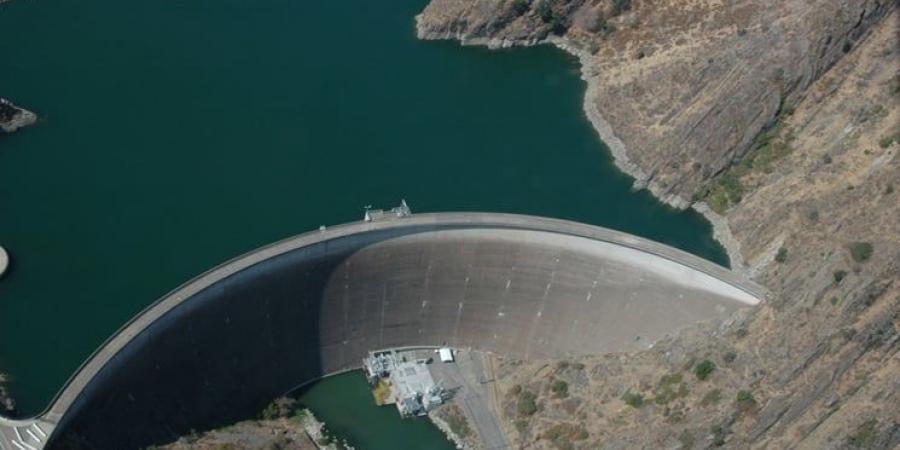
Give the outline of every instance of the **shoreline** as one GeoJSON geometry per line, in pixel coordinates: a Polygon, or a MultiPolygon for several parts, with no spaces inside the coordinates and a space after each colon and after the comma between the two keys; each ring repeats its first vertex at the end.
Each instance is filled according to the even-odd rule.
{"type": "Polygon", "coordinates": [[[580,77],[588,85],[583,95],[583,111],[599,138],[608,149],[616,168],[634,179],[633,189],[646,189],[659,201],[665,205],[680,210],[691,208],[702,215],[712,226],[713,239],[721,245],[728,256],[731,269],[742,276],[749,278],[749,272],[741,250],[740,244],[732,233],[726,217],[715,213],[703,202],[691,202],[675,194],[666,194],[663,188],[653,181],[647,173],[629,158],[625,145],[615,134],[612,128],[592,100],[599,86],[590,63],[592,55],[574,45],[565,37],[551,35],[543,40],[520,41],[491,38],[467,38],[460,33],[434,33],[424,30],[420,25],[421,14],[415,16],[417,38],[423,40],[455,40],[464,46],[485,46],[490,49],[497,49],[517,47],[527,47],[543,44],[552,45],[578,59],[580,67],[580,77]]]}
{"type": "Polygon", "coordinates": [[[660,202],[675,209],[684,210],[690,208],[701,214],[712,226],[713,238],[725,249],[732,270],[742,275],[747,276],[746,265],[739,243],[732,233],[726,217],[711,210],[705,202],[690,202],[675,194],[665,194],[663,188],[649,178],[646,172],[629,158],[624,144],[614,133],[610,124],[603,116],[592,99],[599,86],[590,66],[590,54],[572,45],[566,38],[551,36],[545,42],[551,44],[577,58],[580,64],[581,78],[587,85],[583,100],[584,112],[600,139],[607,147],[613,158],[613,163],[620,171],[634,178],[633,189],[646,189],[660,202]]]}
{"type": "Polygon", "coordinates": [[[451,429],[448,423],[433,413],[429,412],[427,416],[434,426],[438,428],[451,442],[453,442],[457,449],[466,450],[475,450],[470,446],[464,440],[456,435],[451,429]]]}

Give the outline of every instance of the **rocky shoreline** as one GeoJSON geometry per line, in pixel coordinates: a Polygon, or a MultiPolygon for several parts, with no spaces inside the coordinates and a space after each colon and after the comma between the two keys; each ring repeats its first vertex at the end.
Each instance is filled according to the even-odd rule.
{"type": "Polygon", "coordinates": [[[15,402],[8,391],[6,384],[8,380],[7,375],[0,373],[0,415],[9,415],[15,412],[15,402]]]}
{"type": "Polygon", "coordinates": [[[656,182],[637,164],[630,157],[622,140],[614,133],[611,125],[603,116],[593,99],[600,88],[600,83],[593,70],[591,60],[594,56],[563,37],[551,35],[542,40],[533,39],[521,40],[469,37],[459,33],[434,33],[422,25],[422,14],[416,16],[417,37],[426,40],[438,40],[451,39],[458,40],[463,45],[481,45],[493,49],[516,47],[525,47],[544,44],[554,46],[570,54],[579,60],[581,77],[587,86],[583,99],[583,109],[586,116],[609,151],[617,168],[634,179],[633,185],[634,189],[646,189],[664,204],[677,209],[684,209],[691,207],[704,216],[713,225],[713,236],[724,248],[728,256],[732,269],[740,273],[746,272],[745,262],[741,253],[740,244],[733,236],[725,217],[714,212],[703,202],[690,202],[678,195],[667,192],[665,188],[656,182]]]}
{"type": "Polygon", "coordinates": [[[0,97],[0,131],[7,133],[11,133],[21,128],[32,125],[37,121],[37,116],[32,112],[17,106],[8,100],[0,97]]]}

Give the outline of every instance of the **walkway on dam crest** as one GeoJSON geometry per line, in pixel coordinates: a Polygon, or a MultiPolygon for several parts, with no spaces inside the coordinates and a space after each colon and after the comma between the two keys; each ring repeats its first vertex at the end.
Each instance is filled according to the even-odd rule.
{"type": "MultiPolygon", "coordinates": [[[[632,285],[623,281],[645,284],[665,279],[665,285],[643,287],[657,304],[668,296],[677,299],[666,303],[677,306],[678,299],[699,291],[707,305],[718,305],[716,298],[737,305],[754,305],[766,297],[765,289],[736,273],[683,251],[645,239],[599,227],[561,220],[517,215],[485,213],[435,213],[404,216],[384,215],[371,220],[324,228],[286,239],[235,258],[197,277],[158,300],[128,322],[87,359],[60,391],[44,413],[31,420],[11,420],[0,417],[0,450],[42,450],[55,431],[61,431],[73,416],[91,414],[84,406],[91,395],[87,389],[103,369],[107,374],[121,364],[121,357],[115,365],[109,363],[128,346],[130,355],[140,349],[135,338],[174,309],[213,285],[260,263],[297,250],[310,249],[308,259],[350,248],[357,259],[354,268],[371,261],[372,267],[389,267],[369,256],[381,251],[388,259],[411,255],[420,258],[437,248],[453,248],[459,241],[474,246],[453,258],[485,258],[495,265],[499,256],[545,255],[548,248],[563,253],[578,264],[578,270],[602,266],[584,283],[585,274],[556,274],[575,263],[560,266],[560,257],[547,259],[552,281],[530,290],[535,296],[536,319],[527,320],[533,329],[519,357],[540,356],[542,348],[553,350],[553,345],[565,345],[579,336],[548,343],[538,330],[547,300],[554,301],[554,295],[580,296],[581,305],[603,304],[602,297],[614,291],[624,302],[641,301],[636,292],[620,291],[632,285]],[[611,290],[603,286],[605,273],[614,281],[611,290]],[[568,276],[575,281],[558,280],[568,276]],[[670,285],[684,288],[672,291],[670,285]],[[552,283],[560,285],[558,293],[552,283]]],[[[471,281],[491,284],[490,288],[478,286],[483,292],[493,293],[490,289],[509,290],[512,279],[505,276],[471,281]]],[[[334,370],[359,359],[349,349],[346,361],[335,362],[334,370]]],[[[507,312],[501,309],[517,306],[501,305],[491,320],[502,320],[507,312]]],[[[612,351],[635,350],[634,339],[630,340],[612,351]]],[[[720,315],[733,310],[734,306],[715,306],[720,315]]],[[[487,263],[477,259],[468,261],[470,267],[487,263]]],[[[615,310],[617,314],[629,314],[627,306],[615,310]]],[[[461,325],[457,316],[457,324],[451,335],[455,337],[461,325]]],[[[558,313],[543,322],[559,319],[558,313]]],[[[323,316],[323,326],[332,324],[323,316]]],[[[379,348],[380,341],[369,348],[379,348]]],[[[466,286],[472,277],[465,276],[466,286]]]]}

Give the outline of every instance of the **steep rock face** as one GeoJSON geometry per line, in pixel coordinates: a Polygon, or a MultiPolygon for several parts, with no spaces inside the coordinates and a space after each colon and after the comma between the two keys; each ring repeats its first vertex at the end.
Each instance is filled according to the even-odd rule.
{"type": "Polygon", "coordinates": [[[10,133],[15,131],[20,128],[33,124],[37,118],[35,114],[17,106],[5,99],[0,98],[0,131],[10,133]]]}
{"type": "Polygon", "coordinates": [[[746,258],[745,270],[772,290],[772,298],[760,307],[739,314],[724,323],[701,324],[636,355],[608,355],[569,361],[502,362],[498,377],[508,433],[518,444],[532,448],[801,448],[817,449],[858,448],[890,449],[900,446],[900,311],[900,165],[900,48],[897,44],[898,14],[895,7],[859,39],[841,60],[820,76],[750,149],[740,164],[725,172],[741,189],[741,201],[726,204],[724,221],[746,258]],[[696,375],[701,361],[708,360],[716,367],[704,381],[696,375]],[[520,407],[525,391],[536,395],[535,410],[520,407]],[[566,382],[566,395],[558,395],[558,382],[566,382]]]}
{"type": "Polygon", "coordinates": [[[675,206],[684,208],[703,185],[741,157],[759,132],[772,124],[780,110],[797,104],[807,87],[843,56],[892,3],[872,0],[791,0],[764,5],[756,1],[676,0],[653,2],[642,0],[433,0],[417,18],[418,36],[428,39],[457,38],[465,42],[497,46],[534,44],[556,33],[564,35],[563,45],[580,56],[590,85],[585,107],[609,126],[597,126],[604,140],[611,148],[621,168],[636,178],[636,185],[649,187],[658,197],[675,206]]]}

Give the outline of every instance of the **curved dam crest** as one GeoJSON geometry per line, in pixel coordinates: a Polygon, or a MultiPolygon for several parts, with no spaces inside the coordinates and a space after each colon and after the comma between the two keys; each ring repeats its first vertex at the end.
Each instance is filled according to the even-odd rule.
{"type": "Polygon", "coordinates": [[[766,295],[763,288],[726,269],[682,251],[641,238],[595,226],[538,217],[483,213],[434,213],[347,224],[299,235],[245,254],[201,275],[156,302],[130,321],[93,354],[70,379],[45,412],[34,419],[14,421],[0,418],[0,445],[4,450],[48,448],[135,448],[172,440],[187,432],[229,423],[256,412],[273,398],[321,376],[358,367],[363,356],[371,349],[417,345],[471,347],[517,358],[537,358],[639,350],[695,321],[724,318],[739,308],[757,303],[766,295]]]}

